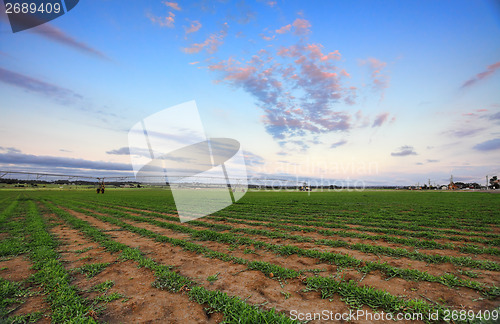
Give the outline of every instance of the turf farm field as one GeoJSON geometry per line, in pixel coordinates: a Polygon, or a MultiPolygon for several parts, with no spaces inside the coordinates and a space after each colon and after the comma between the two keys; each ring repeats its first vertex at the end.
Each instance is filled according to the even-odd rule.
{"type": "Polygon", "coordinates": [[[172,196],[168,190],[129,189],[109,189],[103,196],[89,190],[0,190],[0,322],[18,323],[37,321],[41,323],[86,322],[133,323],[238,323],[347,322],[351,323],[422,322],[477,322],[481,316],[493,323],[500,307],[500,195],[475,192],[418,192],[396,191],[332,192],[249,192],[237,203],[212,215],[186,223],[179,222],[172,196]]]}

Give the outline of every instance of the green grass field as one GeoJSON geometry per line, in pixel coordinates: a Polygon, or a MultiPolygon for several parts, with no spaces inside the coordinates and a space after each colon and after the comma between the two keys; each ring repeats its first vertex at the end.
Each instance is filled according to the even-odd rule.
{"type": "Polygon", "coordinates": [[[401,314],[410,322],[455,321],[472,322],[481,318],[492,319],[500,304],[500,195],[480,192],[341,191],[337,192],[284,192],[250,191],[238,202],[209,216],[186,223],[179,222],[170,190],[138,189],[110,189],[99,195],[92,190],[17,190],[1,189],[0,194],[0,299],[0,319],[12,322],[41,321],[66,322],[135,321],[139,318],[154,321],[170,321],[182,315],[193,321],[209,322],[284,323],[304,320],[325,321],[306,316],[326,309],[336,314],[356,311],[401,314]],[[13,267],[18,262],[27,262],[25,278],[13,279],[13,267]],[[155,311],[164,300],[171,300],[164,312],[155,311]],[[123,273],[135,273],[138,268],[144,270],[129,280],[123,273]],[[35,301],[40,304],[35,312],[30,306],[35,301]],[[415,314],[422,314],[422,318],[409,318],[415,314]],[[147,291],[149,297],[140,298],[147,291]]]}

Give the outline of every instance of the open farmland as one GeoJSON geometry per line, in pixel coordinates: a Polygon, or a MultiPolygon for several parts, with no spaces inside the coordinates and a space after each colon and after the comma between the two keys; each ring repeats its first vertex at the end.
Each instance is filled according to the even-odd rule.
{"type": "MultiPolygon", "coordinates": [[[[128,189],[112,189],[100,196],[89,190],[0,190],[0,318],[20,321],[61,322],[72,320],[118,323],[123,322],[205,323],[234,322],[261,323],[288,323],[297,318],[308,320],[308,314],[328,312],[331,317],[357,311],[402,314],[409,318],[420,312],[424,319],[407,322],[435,321],[434,314],[441,321],[452,317],[465,319],[485,315],[492,318],[500,304],[500,195],[475,192],[419,192],[377,191],[351,192],[249,192],[237,203],[210,216],[180,224],[169,190],[128,189]]],[[[351,319],[353,323],[375,322],[366,318],[351,319]]],[[[327,322],[324,318],[311,323],[327,322]]]]}

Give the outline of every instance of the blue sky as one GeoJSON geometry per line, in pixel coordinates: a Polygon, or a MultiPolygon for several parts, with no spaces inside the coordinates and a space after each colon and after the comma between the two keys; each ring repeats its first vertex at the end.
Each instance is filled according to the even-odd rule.
{"type": "Polygon", "coordinates": [[[141,119],[163,109],[195,99],[208,135],[238,139],[245,150],[250,173],[346,180],[363,180],[368,184],[411,184],[427,182],[445,183],[453,173],[455,180],[484,182],[484,176],[499,173],[500,144],[500,7],[494,1],[95,1],[82,1],[70,12],[46,24],[13,34],[5,14],[0,12],[0,90],[2,119],[0,131],[0,169],[105,174],[121,172],[130,168],[130,159],[126,152],[128,130],[141,119]]]}

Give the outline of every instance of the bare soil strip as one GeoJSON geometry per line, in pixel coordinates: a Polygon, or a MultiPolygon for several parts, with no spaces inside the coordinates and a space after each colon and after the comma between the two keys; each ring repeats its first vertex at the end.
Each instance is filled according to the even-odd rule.
{"type": "Polygon", "coordinates": [[[110,234],[115,240],[147,253],[161,264],[173,265],[178,272],[184,276],[191,278],[207,289],[222,291],[232,296],[237,296],[254,305],[261,305],[266,309],[274,308],[279,311],[284,311],[288,313],[293,309],[302,312],[316,312],[323,309],[338,312],[349,312],[348,306],[343,302],[337,299],[332,301],[322,299],[319,292],[309,292],[305,293],[302,291],[305,287],[301,281],[297,279],[281,283],[276,280],[272,280],[259,271],[248,270],[246,266],[206,258],[196,253],[183,250],[182,248],[163,243],[158,243],[151,239],[126,231],[116,231],[119,227],[110,224],[80,213],[66,209],[74,216],[86,221],[100,229],[115,229],[110,234]],[[217,280],[213,282],[208,282],[207,277],[217,275],[217,280]],[[291,295],[287,298],[287,294],[291,295]]]}
{"type": "Polygon", "coordinates": [[[59,252],[67,270],[75,269],[89,263],[102,263],[107,262],[111,264],[97,275],[89,279],[81,273],[73,272],[73,279],[72,284],[80,289],[84,297],[93,299],[102,293],[91,291],[91,288],[108,280],[114,280],[114,286],[108,290],[105,294],[119,293],[125,297],[109,302],[98,320],[111,323],[218,323],[222,318],[220,314],[207,314],[201,305],[189,300],[187,296],[153,288],[150,284],[155,280],[152,272],[144,268],[138,268],[134,262],[119,260],[118,256],[107,252],[97,244],[88,240],[80,232],[65,225],[57,225],[50,230],[63,244],[59,247],[59,252]]]}
{"type": "MultiPolygon", "coordinates": [[[[249,235],[240,233],[240,235],[253,238],[267,243],[276,244],[285,244],[308,249],[313,249],[335,253],[348,254],[362,261],[374,261],[386,262],[394,267],[405,268],[410,268],[428,272],[433,275],[441,275],[444,273],[452,273],[463,279],[469,278],[459,272],[463,269],[469,269],[471,268],[457,266],[449,263],[431,264],[422,261],[414,260],[405,257],[397,258],[369,253],[362,252],[346,248],[338,247],[334,248],[329,246],[317,245],[313,243],[299,243],[292,240],[277,238],[275,239],[255,234],[249,235]]],[[[472,269],[473,272],[481,273],[481,278],[475,279],[487,285],[498,284],[498,273],[494,271],[472,269]]],[[[500,258],[493,256],[488,256],[488,258],[481,258],[478,256],[472,259],[498,261],[500,258]]],[[[231,226],[235,228],[257,228],[251,226],[231,223],[231,226]]],[[[318,239],[327,238],[319,234],[314,234],[308,233],[311,238],[318,239]]],[[[452,251],[447,255],[456,256],[469,256],[456,251],[452,251]]],[[[148,229],[157,228],[156,226],[149,227],[143,223],[138,223],[140,227],[148,229]]],[[[183,233],[176,233],[183,239],[187,239],[191,236],[183,233]]],[[[155,217],[159,222],[173,223],[177,223],[175,222],[155,217]]],[[[394,244],[379,244],[382,246],[387,246],[395,248],[400,247],[394,244]]],[[[305,236],[302,232],[291,232],[290,234],[300,235],[305,236]]],[[[193,225],[188,226],[204,229],[206,228],[193,225]]],[[[140,216],[139,214],[129,213],[132,215],[140,216]]],[[[209,247],[208,243],[203,243],[203,245],[209,247]]],[[[433,249],[431,254],[437,254],[433,249]]],[[[358,239],[358,243],[363,241],[358,239]]],[[[426,250],[420,250],[421,253],[426,250]]],[[[345,241],[345,238],[340,239],[345,241]]],[[[98,212],[92,211],[98,214],[98,212]]]]}
{"type": "MultiPolygon", "coordinates": [[[[410,251],[417,251],[431,255],[433,254],[453,256],[458,257],[470,257],[477,260],[488,260],[498,262],[500,258],[496,256],[487,254],[480,254],[476,255],[468,253],[464,253],[456,250],[446,249],[447,250],[433,249],[426,249],[408,246],[396,243],[391,243],[380,240],[368,240],[360,238],[343,237],[336,235],[326,235],[314,232],[296,231],[287,231],[286,233],[293,235],[299,235],[303,237],[307,237],[318,240],[325,239],[332,239],[345,241],[351,244],[361,243],[368,244],[375,246],[389,247],[394,249],[399,248],[403,248],[410,251]]],[[[228,223],[234,228],[247,228],[262,229],[262,226],[257,225],[253,226],[235,223],[228,223]]],[[[201,221],[210,224],[221,224],[221,222],[209,219],[201,221]]],[[[269,231],[277,231],[270,227],[269,231]]],[[[168,221],[163,219],[162,221],[168,221]]],[[[365,233],[357,231],[360,233],[365,233]]],[[[400,236],[398,237],[405,238],[400,236]]]]}
{"type": "MultiPolygon", "coordinates": [[[[247,276],[252,289],[264,298],[254,298],[253,293],[248,301],[258,304],[266,302],[280,310],[288,311],[295,308],[287,308],[298,299],[292,298],[295,294],[304,299],[304,294],[300,292],[305,286],[297,280],[289,280],[284,291],[293,294],[289,299],[284,299],[279,283],[266,277],[262,273],[254,271],[244,271],[246,267],[216,260],[208,260],[200,255],[184,251],[180,248],[154,242],[152,239],[142,237],[132,233],[114,231],[112,235],[119,241],[132,246],[136,246],[156,254],[158,259],[172,265],[172,260],[177,261],[174,265],[180,266],[180,273],[189,277],[201,279],[219,273],[218,279],[214,284],[216,289],[245,298],[245,290],[235,285],[235,277],[238,282],[243,274],[246,282],[247,276]],[[262,291],[263,287],[271,287],[271,291],[267,290],[262,291]],[[289,287],[293,287],[290,292],[289,287]]],[[[484,300],[480,294],[467,288],[453,289],[436,283],[420,282],[408,282],[402,279],[394,278],[389,281],[383,280],[380,274],[375,273],[364,276],[356,271],[342,269],[342,273],[334,266],[324,264],[316,268],[326,267],[327,271],[323,275],[342,275],[345,279],[362,280],[362,283],[379,289],[383,289],[394,295],[404,295],[410,298],[426,298],[437,301],[442,301],[451,306],[457,306],[465,304],[473,309],[489,309],[495,305],[494,301],[484,300]]],[[[271,262],[288,268],[303,269],[307,267],[313,268],[316,261],[310,258],[298,257],[294,255],[286,258],[276,256],[258,249],[258,256],[245,255],[242,250],[234,250],[229,254],[249,259],[254,257],[259,260],[271,262]]],[[[169,237],[179,237],[179,233],[144,223],[122,220],[137,227],[144,228],[169,237]]],[[[72,215],[88,221],[99,228],[109,227],[109,224],[80,213],[72,211],[72,215]]],[[[325,300],[318,299],[314,302],[309,304],[299,299],[296,305],[300,309],[309,308],[313,310],[332,308],[321,308],[317,305],[325,300]]],[[[201,242],[202,245],[221,252],[228,253],[226,245],[215,242],[201,242]]],[[[348,307],[344,304],[340,304],[335,307],[348,307]]]]}
{"type": "Polygon", "coordinates": [[[0,277],[7,280],[18,282],[24,281],[24,288],[29,288],[32,294],[18,298],[23,302],[16,305],[13,311],[7,316],[20,316],[36,312],[42,312],[44,316],[36,323],[50,323],[50,307],[45,301],[41,291],[38,287],[26,282],[31,275],[35,273],[35,271],[31,269],[32,263],[28,260],[22,254],[8,259],[0,261],[0,277]]]}
{"type": "MultiPolygon", "coordinates": [[[[367,234],[367,232],[356,229],[362,225],[347,225],[351,227],[347,229],[339,227],[338,228],[332,227],[325,227],[318,225],[313,224],[309,225],[298,225],[293,223],[287,222],[285,219],[280,225],[306,227],[318,229],[337,230],[341,230],[354,233],[367,234]]],[[[154,211],[141,209],[118,205],[111,206],[106,206],[110,208],[117,207],[127,209],[131,211],[137,211],[151,213],[155,213],[173,217],[178,217],[178,215],[169,213],[165,213],[154,211]]],[[[459,247],[467,243],[467,242],[448,239],[432,239],[438,243],[445,244],[449,243],[453,244],[458,247],[459,247]]],[[[264,220],[252,220],[241,218],[236,217],[235,219],[244,221],[250,223],[255,223],[259,227],[258,223],[272,224],[272,221],[264,220]]],[[[205,217],[199,221],[218,223],[218,221],[213,219],[210,217],[205,217]]],[[[489,245],[484,243],[478,242],[468,242],[478,245],[482,247],[489,247],[489,245]]],[[[407,236],[402,235],[388,234],[388,236],[399,238],[407,238],[407,236]]],[[[407,232],[410,235],[416,231],[411,231],[402,229],[401,231],[407,232]]],[[[428,239],[422,238],[416,238],[423,241],[429,241],[428,239]]],[[[377,232],[373,232],[372,236],[373,235],[382,234],[377,232]]],[[[229,222],[232,226],[238,223],[229,222]]],[[[216,216],[219,217],[225,217],[223,216],[216,216]]],[[[269,227],[265,226],[268,228],[273,228],[269,227]]]]}

